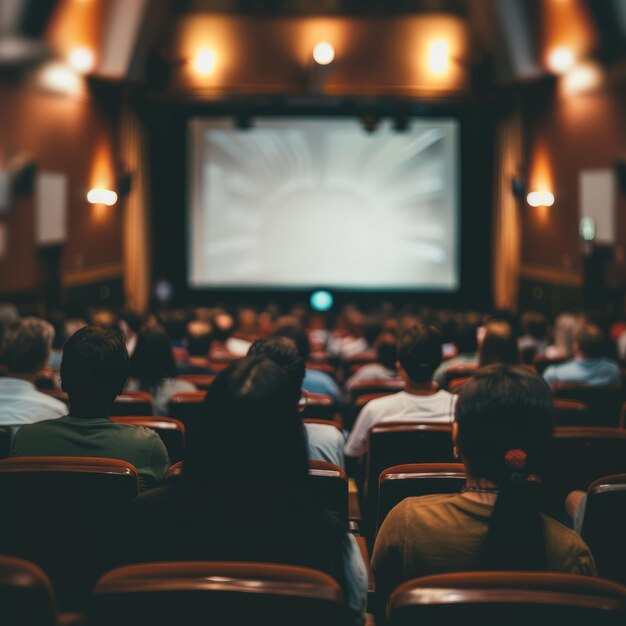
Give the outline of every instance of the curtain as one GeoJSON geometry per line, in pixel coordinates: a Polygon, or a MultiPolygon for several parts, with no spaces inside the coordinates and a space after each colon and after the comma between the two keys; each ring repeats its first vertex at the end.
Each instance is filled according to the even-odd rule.
{"type": "Polygon", "coordinates": [[[519,177],[522,164],[522,122],[520,112],[516,111],[499,123],[496,136],[495,185],[495,202],[493,220],[493,246],[492,255],[493,297],[495,307],[515,311],[517,307],[519,286],[521,228],[518,198],[513,195],[511,185],[513,179],[519,177]]]}
{"type": "Polygon", "coordinates": [[[128,102],[122,105],[119,135],[119,152],[120,162],[125,171],[131,174],[131,188],[124,202],[123,235],[124,285],[127,306],[141,313],[145,312],[148,308],[150,293],[151,259],[151,239],[149,209],[148,160],[145,131],[136,112],[128,102]]]}

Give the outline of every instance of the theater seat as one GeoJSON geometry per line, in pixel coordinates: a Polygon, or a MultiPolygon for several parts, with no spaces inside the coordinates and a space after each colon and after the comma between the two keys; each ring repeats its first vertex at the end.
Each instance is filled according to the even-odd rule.
{"type": "Polygon", "coordinates": [[[154,416],[115,416],[110,418],[113,422],[146,427],[152,429],[159,435],[165,446],[168,452],[169,458],[171,463],[175,463],[184,459],[185,443],[185,426],[181,421],[173,418],[154,416]]]}
{"type": "Polygon", "coordinates": [[[149,416],[154,414],[153,405],[153,398],[149,393],[140,391],[134,392],[126,392],[117,396],[111,407],[109,414],[111,416],[149,416]]]}
{"type": "Polygon", "coordinates": [[[183,423],[188,431],[192,428],[195,421],[204,417],[203,405],[207,392],[203,390],[192,391],[177,393],[172,396],[169,401],[169,413],[170,417],[177,419],[183,423]]]}
{"type": "Polygon", "coordinates": [[[12,432],[11,428],[7,427],[0,427],[0,459],[7,458],[10,454],[11,450],[12,432]]]}
{"type": "Polygon", "coordinates": [[[43,571],[34,564],[22,559],[6,556],[0,556],[0,623],[4,626],[56,626],[57,622],[56,608],[54,594],[51,583],[43,571]]]}
{"type": "Polygon", "coordinates": [[[337,408],[335,401],[332,396],[326,394],[303,391],[302,395],[304,406],[301,412],[303,418],[330,420],[334,420],[336,416],[337,408]]]}
{"type": "Polygon", "coordinates": [[[111,537],[117,523],[138,493],[138,478],[136,470],[132,465],[115,459],[72,457],[16,457],[0,460],[0,500],[3,504],[0,519],[0,553],[16,556],[30,560],[42,568],[52,581],[62,610],[82,610],[92,585],[109,562],[111,537]]]}
{"type": "Polygon", "coordinates": [[[593,553],[600,576],[618,581],[626,586],[626,473],[604,477],[592,483],[587,492],[587,501],[582,529],[582,535],[593,553]]]}
{"type": "MultiPolygon", "coordinates": [[[[348,527],[348,478],[346,473],[341,467],[325,461],[309,461],[309,487],[312,493],[324,509],[334,514],[348,527]]],[[[175,479],[181,476],[183,472],[184,464],[180,462],[170,466],[165,480],[175,479]]]]}
{"type": "Polygon", "coordinates": [[[403,626],[453,624],[479,624],[483,626],[549,626],[574,625],[615,626],[626,623],[626,589],[613,582],[595,578],[568,574],[513,572],[470,572],[438,575],[415,579],[400,586],[391,595],[388,605],[388,626],[403,626]]]}
{"type": "Polygon", "coordinates": [[[369,448],[366,456],[363,512],[363,531],[369,540],[373,539],[376,527],[376,520],[378,508],[378,483],[380,474],[386,469],[397,465],[411,463],[454,463],[451,424],[439,424],[416,422],[400,422],[379,425],[372,429],[369,436],[369,448]]]}
{"type": "Polygon", "coordinates": [[[465,484],[466,473],[464,465],[460,463],[431,463],[429,464],[409,464],[399,465],[386,469],[380,474],[377,522],[377,531],[391,510],[405,498],[429,495],[458,493],[465,484]]]}
{"type": "Polygon", "coordinates": [[[626,473],[626,431],[612,428],[588,427],[560,427],[555,429],[543,477],[544,489],[544,510],[560,519],[566,496],[575,489],[587,490],[590,484],[601,477],[616,474],[626,473]]]}
{"type": "Polygon", "coordinates": [[[207,391],[211,386],[216,376],[212,374],[182,374],[177,376],[178,379],[188,382],[194,385],[197,389],[207,391]]]}
{"type": "Polygon", "coordinates": [[[617,427],[619,424],[622,405],[624,398],[624,391],[621,385],[591,385],[572,383],[557,383],[552,387],[555,398],[583,401],[588,407],[590,425],[595,426],[617,427]]]}
{"type": "Polygon", "coordinates": [[[335,580],[326,574],[305,568],[257,563],[188,562],[136,565],[114,570],[103,576],[95,587],[91,623],[100,626],[136,626],[143,623],[158,626],[224,624],[231,626],[247,626],[266,624],[274,626],[342,626],[350,623],[341,588],[335,580]]]}
{"type": "Polygon", "coordinates": [[[553,402],[555,423],[556,426],[593,426],[593,416],[589,411],[588,407],[584,402],[576,400],[570,400],[558,398],[554,398],[553,402]]]}
{"type": "Polygon", "coordinates": [[[459,378],[469,378],[475,373],[478,368],[477,364],[468,364],[464,365],[456,365],[446,368],[446,386],[449,386],[452,381],[459,378]]]}

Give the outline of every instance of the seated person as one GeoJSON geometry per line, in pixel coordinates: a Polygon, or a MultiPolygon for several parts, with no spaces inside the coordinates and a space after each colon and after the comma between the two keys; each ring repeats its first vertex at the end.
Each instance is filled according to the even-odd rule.
{"type": "Polygon", "coordinates": [[[515,333],[510,323],[504,320],[495,319],[490,321],[485,325],[483,338],[478,353],[478,367],[481,368],[486,366],[495,364],[516,365],[521,364],[521,358],[515,333]]]}
{"type": "Polygon", "coordinates": [[[127,391],[144,391],[150,393],[154,399],[154,409],[155,415],[167,416],[169,409],[169,400],[175,393],[193,391],[197,388],[187,381],[176,379],[177,374],[171,341],[161,326],[151,328],[145,327],[139,333],[134,353],[130,361],[129,373],[131,377],[126,388],[127,391]]]}
{"type": "Polygon", "coordinates": [[[453,421],[456,397],[448,392],[439,388],[432,378],[434,371],[441,362],[441,333],[433,327],[414,328],[404,333],[398,344],[398,359],[397,368],[406,385],[406,390],[372,400],[365,405],[359,414],[345,446],[344,451],[345,456],[358,458],[364,456],[368,449],[369,432],[380,423],[404,421],[409,422],[418,422],[449,423],[453,421]]]}
{"type": "Polygon", "coordinates": [[[365,610],[367,586],[365,568],[355,540],[338,521],[322,509],[308,492],[308,464],[304,432],[294,399],[294,384],[285,371],[271,360],[259,357],[245,357],[218,374],[205,402],[206,419],[200,421],[188,448],[182,476],[137,499],[121,526],[121,538],[115,542],[117,557],[112,565],[146,562],[197,560],[267,562],[309,567],[329,573],[343,586],[350,607],[361,622],[365,610]]]}
{"type": "MultiPolygon", "coordinates": [[[[330,375],[324,372],[310,368],[306,368],[302,388],[311,393],[317,393],[329,395],[338,403],[342,401],[341,392],[337,384],[330,375]]],[[[279,326],[275,331],[275,336],[286,337],[293,341],[300,356],[306,362],[310,356],[310,343],[306,331],[302,328],[295,325],[290,324],[279,326]]]]}
{"type": "Polygon", "coordinates": [[[4,333],[3,359],[7,375],[0,378],[0,426],[10,426],[14,434],[20,426],[46,420],[55,419],[67,414],[67,407],[63,402],[37,390],[34,384],[48,360],[54,333],[53,327],[49,323],[35,317],[27,317],[8,327],[4,333]]]}
{"type": "Polygon", "coordinates": [[[208,366],[208,355],[213,340],[211,324],[207,321],[199,320],[191,320],[186,327],[186,335],[185,342],[188,354],[187,358],[176,362],[176,365],[178,374],[190,374],[207,375],[215,373],[208,366]]]}
{"type": "Polygon", "coordinates": [[[449,382],[447,374],[448,369],[461,366],[473,367],[477,365],[478,361],[477,350],[477,329],[475,325],[467,322],[461,324],[454,330],[453,342],[458,351],[457,356],[442,362],[437,368],[432,378],[438,383],[441,388],[445,388],[449,382]]]}
{"type": "MultiPolygon", "coordinates": [[[[278,365],[286,372],[293,384],[294,390],[294,400],[297,404],[302,394],[302,386],[305,370],[304,360],[300,356],[293,342],[286,337],[272,337],[264,339],[260,339],[253,343],[248,353],[249,356],[262,357],[268,358],[278,365]]],[[[344,468],[343,446],[345,442],[342,433],[331,423],[327,424],[305,424],[305,432],[307,439],[308,455],[310,460],[317,460],[330,462],[344,468]]]]}
{"type": "Polygon", "coordinates": [[[543,375],[546,381],[552,386],[556,383],[562,382],[567,383],[581,383],[591,385],[621,384],[620,371],[617,363],[604,357],[607,345],[605,336],[598,326],[591,324],[586,324],[576,333],[574,341],[574,358],[560,364],[548,366],[543,375]]]}
{"type": "Polygon", "coordinates": [[[540,377],[526,368],[518,366],[492,365],[475,374],[462,388],[457,405],[453,435],[456,451],[462,459],[466,470],[466,486],[460,494],[423,496],[405,499],[391,511],[381,526],[373,551],[372,564],[378,591],[385,597],[398,585],[411,578],[443,573],[484,570],[527,570],[596,575],[595,563],[587,546],[575,532],[539,512],[538,501],[539,480],[552,438],[552,398],[549,388],[540,377]]]}
{"type": "Polygon", "coordinates": [[[62,389],[69,395],[70,414],[58,419],[45,421],[22,427],[14,438],[12,456],[79,456],[118,459],[133,464],[138,470],[141,488],[149,488],[162,480],[169,466],[168,454],[159,436],[151,429],[112,422],[108,417],[110,407],[117,395],[122,392],[128,373],[128,355],[122,334],[116,330],[87,326],[75,333],[65,344],[61,366],[62,389]]]}
{"type": "Polygon", "coordinates": [[[384,333],[376,343],[376,350],[377,358],[375,363],[370,363],[362,366],[346,381],[345,387],[349,392],[356,385],[365,381],[380,380],[396,380],[399,376],[396,368],[397,356],[397,340],[394,334],[390,333],[384,333]]]}
{"type": "Polygon", "coordinates": [[[518,342],[519,349],[525,363],[532,363],[534,358],[543,357],[549,343],[548,328],[547,320],[544,314],[536,311],[527,311],[522,315],[521,320],[523,331],[523,335],[519,337],[518,342]]]}

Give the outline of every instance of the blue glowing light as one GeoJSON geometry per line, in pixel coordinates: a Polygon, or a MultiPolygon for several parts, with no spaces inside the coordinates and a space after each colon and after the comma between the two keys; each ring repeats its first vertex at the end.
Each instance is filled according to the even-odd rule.
{"type": "Polygon", "coordinates": [[[310,299],[310,305],[313,310],[322,312],[327,311],[331,309],[333,305],[333,298],[332,294],[328,291],[324,290],[319,290],[312,293],[310,299]]]}

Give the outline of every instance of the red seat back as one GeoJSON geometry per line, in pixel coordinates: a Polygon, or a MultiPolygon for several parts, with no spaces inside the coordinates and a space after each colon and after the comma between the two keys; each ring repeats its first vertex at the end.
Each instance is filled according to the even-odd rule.
{"type": "Polygon", "coordinates": [[[153,398],[149,393],[140,391],[134,392],[126,392],[118,395],[111,407],[109,414],[111,416],[122,416],[126,415],[135,416],[148,416],[154,414],[153,403],[153,398]]]}
{"type": "Polygon", "coordinates": [[[597,426],[617,427],[619,424],[622,404],[624,399],[624,391],[621,385],[591,385],[571,383],[558,383],[553,386],[553,395],[558,398],[582,401],[588,406],[590,425],[597,426]]]}
{"type": "Polygon", "coordinates": [[[171,463],[175,463],[184,459],[185,443],[185,426],[181,421],[173,418],[154,416],[115,416],[110,418],[113,422],[145,427],[149,428],[157,433],[163,442],[168,452],[169,458],[171,463]]]}

